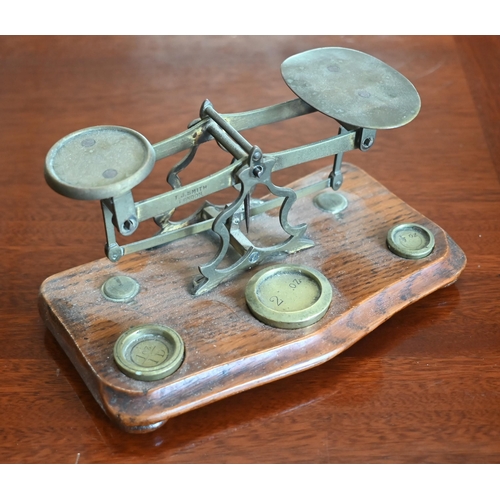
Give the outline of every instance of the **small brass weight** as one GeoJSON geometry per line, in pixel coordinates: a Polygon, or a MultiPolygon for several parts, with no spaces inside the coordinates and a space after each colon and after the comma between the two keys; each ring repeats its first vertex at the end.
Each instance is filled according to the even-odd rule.
{"type": "Polygon", "coordinates": [[[176,415],[218,399],[316,365],[339,353],[409,302],[395,292],[411,280],[414,296],[420,297],[455,280],[466,259],[446,233],[398,199],[361,170],[343,162],[343,154],[352,150],[368,151],[375,143],[376,131],[400,127],[414,120],[420,109],[420,98],[414,86],[400,73],[375,57],[349,48],[316,48],[285,59],[280,70],[295,99],[268,107],[234,114],[220,114],[209,100],[203,102],[198,116],[185,131],[153,145],[137,131],[118,126],[94,126],[70,134],[51,147],[46,159],[45,178],[50,187],[62,195],[79,200],[99,200],[104,220],[106,258],[45,280],[40,295],[40,313],[106,413],[129,432],[149,432],[176,415]],[[318,142],[268,154],[244,137],[243,131],[317,112],[337,121],[338,134],[318,142]],[[228,155],[227,166],[207,177],[183,186],[179,174],[188,167],[203,143],[214,140],[228,155]],[[156,196],[136,202],[131,190],[147,178],[157,161],[183,151],[187,153],[167,174],[168,189],[156,196]],[[272,173],[324,157],[333,157],[332,165],[285,187],[274,184],[272,173]],[[284,235],[282,241],[267,246],[252,239],[247,229],[257,217],[277,217],[284,235]],[[224,207],[208,203],[207,196],[233,186],[236,198],[224,207]],[[134,232],[149,218],[159,227],[150,237],[133,240],[134,232]],[[199,208],[185,220],[172,219],[177,208],[200,199],[199,208]],[[264,185],[274,198],[257,199],[252,196],[257,186],[264,185]],[[304,216],[301,221],[291,224],[291,209],[304,216]],[[437,261],[444,268],[439,276],[429,270],[437,261]],[[365,315],[374,300],[380,305],[376,313],[365,315]],[[366,272],[378,283],[366,285],[366,272]],[[118,243],[117,234],[125,237],[126,244],[118,243]],[[196,261],[198,274],[189,268],[196,261]]]}

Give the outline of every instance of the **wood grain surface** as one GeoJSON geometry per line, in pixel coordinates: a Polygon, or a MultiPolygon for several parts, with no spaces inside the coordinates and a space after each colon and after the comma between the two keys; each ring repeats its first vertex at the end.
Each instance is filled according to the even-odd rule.
{"type": "MultiPolygon", "coordinates": [[[[1,221],[0,342],[0,462],[15,463],[138,463],[201,463],[500,462],[500,260],[498,127],[500,112],[498,55],[500,44],[497,37],[273,37],[0,37],[1,200],[5,209],[1,221]],[[137,130],[155,142],[180,132],[198,113],[202,101],[208,97],[220,113],[228,113],[265,106],[294,98],[280,76],[280,63],[294,53],[321,46],[342,46],[366,51],[396,68],[414,83],[422,97],[422,111],[415,121],[403,128],[379,133],[372,151],[347,153],[345,160],[360,166],[397,196],[445,230],[467,254],[468,264],[458,281],[405,308],[335,359],[312,369],[178,416],[151,434],[129,436],[109,421],[40,317],[37,308],[38,289],[46,277],[103,257],[104,236],[98,203],[66,199],[50,190],[42,178],[45,154],[55,142],[72,131],[98,124],[117,124],[137,130]]],[[[330,118],[314,115],[252,131],[245,135],[265,151],[277,151],[329,136],[337,128],[330,118]]],[[[214,145],[183,174],[183,183],[198,179],[224,166],[225,154],[214,145]]],[[[162,192],[171,161],[162,161],[136,191],[138,199],[162,192]]],[[[280,172],[275,182],[283,185],[296,179],[296,168],[280,172]]],[[[323,160],[298,168],[302,176],[325,165],[323,160]]],[[[209,201],[225,203],[234,193],[220,193],[209,201]]]]}
{"type": "MultiPolygon", "coordinates": [[[[307,221],[307,237],[316,243],[313,247],[289,256],[277,255],[274,259],[236,276],[204,295],[194,296],[188,290],[198,266],[210,260],[215,252],[214,238],[206,234],[182,239],[149,251],[127,256],[115,264],[104,258],[50,277],[42,284],[40,296],[40,314],[106,413],[124,429],[135,432],[149,432],[172,417],[246,390],[289,376],[327,361],[345,350],[401,309],[429,294],[456,281],[466,264],[465,255],[444,231],[385,189],[374,179],[355,166],[344,163],[343,169],[346,179],[340,192],[348,202],[348,208],[335,216],[316,207],[312,195],[296,200],[290,214],[290,223],[295,226],[307,221]],[[251,277],[271,264],[313,266],[331,283],[333,300],[324,317],[308,327],[290,330],[268,326],[251,315],[245,302],[245,288],[251,277]],[[120,336],[131,328],[151,324],[172,328],[183,338],[185,350],[184,361],[177,371],[168,377],[152,382],[139,381],[122,374],[114,361],[113,348],[120,336]],[[418,223],[431,232],[435,240],[434,250],[425,258],[413,260],[394,255],[387,247],[386,240],[389,229],[401,223],[418,223]],[[106,300],[100,289],[111,276],[125,276],[135,280],[141,291],[131,300],[123,304],[106,300]]],[[[279,231],[277,209],[252,219],[252,225],[260,224],[250,235],[285,238],[279,231]]],[[[327,167],[287,185],[297,190],[321,182],[331,173],[331,167],[327,167]]]]}

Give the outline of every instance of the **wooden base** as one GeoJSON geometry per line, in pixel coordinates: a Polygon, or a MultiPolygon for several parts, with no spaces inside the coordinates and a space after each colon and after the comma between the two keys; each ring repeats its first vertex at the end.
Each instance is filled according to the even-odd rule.
{"type": "MultiPolygon", "coordinates": [[[[214,257],[216,246],[208,233],[191,236],[154,250],[126,256],[115,265],[105,258],[53,276],[45,281],[41,288],[39,306],[43,319],[75,366],[98,402],[108,415],[128,432],[148,432],[163,424],[169,418],[245,390],[300,372],[329,360],[349,347],[398,311],[428,294],[455,281],[465,266],[466,256],[444,231],[400,200],[359,168],[346,164],[342,193],[350,203],[344,211],[336,215],[321,211],[313,205],[312,196],[297,200],[290,217],[292,223],[308,222],[307,236],[317,244],[312,248],[268,263],[273,264],[278,262],[310,265],[325,275],[333,286],[333,301],[326,315],[316,324],[299,330],[284,330],[265,325],[252,316],[246,305],[244,291],[247,282],[263,265],[244,273],[203,296],[195,297],[189,294],[188,287],[199,266],[214,257]],[[152,382],[137,381],[123,374],[114,362],[113,347],[119,336],[132,326],[155,323],[173,328],[182,336],[185,346],[185,359],[177,371],[163,380],[152,382]],[[409,221],[423,225],[435,235],[435,250],[422,260],[408,260],[396,256],[386,247],[386,234],[393,225],[409,221]],[[106,300],[101,293],[101,285],[114,274],[133,277],[141,286],[139,294],[130,303],[116,303],[106,300]]],[[[254,226],[264,233],[272,233],[277,226],[275,212],[255,218],[254,226]]],[[[296,189],[326,178],[331,168],[326,168],[290,185],[296,189]]]]}

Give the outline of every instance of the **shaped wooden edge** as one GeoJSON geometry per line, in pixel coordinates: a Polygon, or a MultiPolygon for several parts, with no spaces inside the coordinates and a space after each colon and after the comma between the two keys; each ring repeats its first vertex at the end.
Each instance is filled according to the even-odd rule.
{"type": "Polygon", "coordinates": [[[445,234],[446,248],[425,266],[403,279],[399,280],[330,321],[322,320],[316,324],[304,329],[305,336],[288,343],[218,366],[168,385],[137,395],[106,383],[101,379],[79,350],[55,313],[48,305],[43,295],[43,284],[39,298],[39,309],[43,320],[75,367],[99,404],[108,416],[127,432],[140,433],[153,431],[162,425],[170,418],[252,388],[277,380],[322,364],[341,353],[399,311],[436,290],[454,283],[466,265],[466,257],[460,248],[443,230],[439,228],[445,234]]]}

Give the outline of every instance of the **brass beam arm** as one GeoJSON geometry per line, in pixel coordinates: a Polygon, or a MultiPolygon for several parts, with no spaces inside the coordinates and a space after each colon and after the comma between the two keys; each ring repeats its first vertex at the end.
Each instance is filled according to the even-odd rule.
{"type": "MultiPolygon", "coordinates": [[[[258,109],[239,113],[225,114],[220,115],[233,127],[238,131],[245,130],[286,120],[314,112],[317,110],[307,104],[299,98],[287,102],[258,109]]],[[[185,131],[153,145],[156,155],[156,161],[191,148],[197,143],[201,143],[213,139],[213,137],[205,137],[200,140],[205,128],[210,121],[210,118],[204,118],[196,123],[185,131]]]]}
{"type": "MultiPolygon", "coordinates": [[[[238,169],[247,159],[243,158],[216,173],[185,186],[136,203],[137,217],[139,222],[162,214],[190,202],[207,196],[233,185],[233,178],[232,173],[238,169]]],[[[280,170],[303,163],[345,152],[356,148],[356,138],[358,131],[354,131],[317,142],[264,156],[264,158],[272,158],[276,160],[273,171],[280,170]]]]}

